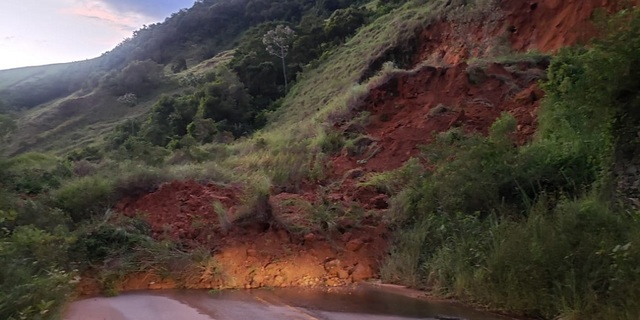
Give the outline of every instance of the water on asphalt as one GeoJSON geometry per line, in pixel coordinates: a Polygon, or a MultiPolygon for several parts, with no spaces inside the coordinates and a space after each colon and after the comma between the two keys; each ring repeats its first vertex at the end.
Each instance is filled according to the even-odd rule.
{"type": "Polygon", "coordinates": [[[433,319],[450,320],[457,319],[480,320],[504,320],[505,318],[492,314],[480,312],[454,303],[426,301],[392,293],[385,290],[368,287],[359,287],[350,290],[294,289],[275,289],[241,290],[213,292],[194,290],[175,290],[132,292],[109,298],[92,298],[74,302],[68,308],[64,316],[65,320],[207,320],[263,319],[268,320],[293,319],[314,320],[350,320],[367,319],[380,320],[433,319]]]}

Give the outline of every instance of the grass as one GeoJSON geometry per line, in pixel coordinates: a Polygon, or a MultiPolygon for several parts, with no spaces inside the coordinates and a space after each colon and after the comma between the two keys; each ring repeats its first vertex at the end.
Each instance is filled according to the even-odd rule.
{"type": "Polygon", "coordinates": [[[59,72],[67,68],[70,63],[63,63],[61,64],[55,64],[40,66],[9,69],[5,70],[0,70],[0,91],[6,90],[18,85],[21,85],[28,82],[46,78],[59,72]]]}
{"type": "Polygon", "coordinates": [[[417,158],[411,158],[400,168],[394,170],[378,173],[371,174],[359,185],[364,187],[371,186],[375,187],[379,192],[383,192],[389,195],[395,195],[412,182],[420,178],[424,170],[425,170],[417,158]]]}

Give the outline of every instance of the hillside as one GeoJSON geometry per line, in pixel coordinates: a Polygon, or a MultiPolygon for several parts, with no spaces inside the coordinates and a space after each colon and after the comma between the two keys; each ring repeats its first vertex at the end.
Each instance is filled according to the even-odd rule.
{"type": "Polygon", "coordinates": [[[514,316],[550,319],[638,319],[640,244],[638,165],[639,92],[640,12],[634,2],[605,0],[583,1],[430,0],[398,1],[209,1],[201,1],[161,23],[144,29],[106,55],[91,61],[0,72],[0,95],[6,110],[0,121],[15,120],[15,129],[5,134],[0,170],[0,220],[3,248],[0,298],[0,316],[49,318],[72,297],[140,289],[180,288],[221,289],[301,286],[342,286],[371,279],[409,286],[514,316]],[[265,34],[291,29],[286,61],[265,50],[265,34]],[[45,89],[63,76],[73,80],[65,90],[45,89]],[[35,101],[20,100],[24,90],[45,88],[35,101]]]}

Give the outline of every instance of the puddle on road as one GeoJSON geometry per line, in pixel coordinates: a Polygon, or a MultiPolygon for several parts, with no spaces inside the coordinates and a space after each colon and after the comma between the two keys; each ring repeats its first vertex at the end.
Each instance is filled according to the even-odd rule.
{"type": "Polygon", "coordinates": [[[95,298],[78,301],[70,305],[64,317],[65,320],[163,320],[186,319],[191,320],[266,319],[436,319],[502,320],[507,318],[474,310],[454,303],[422,300],[396,294],[382,288],[360,286],[352,289],[317,289],[289,288],[221,291],[212,293],[200,290],[170,290],[135,292],[126,293],[114,298],[95,298]]]}

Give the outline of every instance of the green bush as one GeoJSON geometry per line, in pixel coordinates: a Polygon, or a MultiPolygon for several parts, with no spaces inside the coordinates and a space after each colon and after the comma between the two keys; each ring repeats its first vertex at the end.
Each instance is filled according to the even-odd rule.
{"type": "Polygon", "coordinates": [[[71,165],[66,161],[61,160],[56,157],[40,153],[27,153],[16,157],[5,160],[0,163],[4,170],[0,173],[0,177],[4,186],[9,189],[19,193],[32,194],[38,194],[59,187],[63,179],[70,177],[72,174],[71,165]]]}
{"type": "Polygon", "coordinates": [[[66,251],[73,239],[65,230],[59,229],[53,232],[49,232],[30,226],[19,226],[9,234],[1,231],[0,237],[0,319],[53,319],[73,293],[74,273],[69,271],[69,262],[66,251]]]}
{"type": "Polygon", "coordinates": [[[151,242],[151,230],[149,224],[141,220],[123,218],[117,223],[97,223],[89,224],[78,230],[77,241],[71,249],[71,251],[77,260],[85,261],[91,264],[103,262],[106,258],[120,256],[129,253],[138,246],[143,246],[151,242]]]}
{"type": "Polygon", "coordinates": [[[103,213],[113,205],[116,198],[113,181],[99,176],[90,176],[73,179],[67,182],[57,190],[53,192],[53,197],[58,207],[62,209],[69,214],[73,221],[77,223],[103,213]]]}

